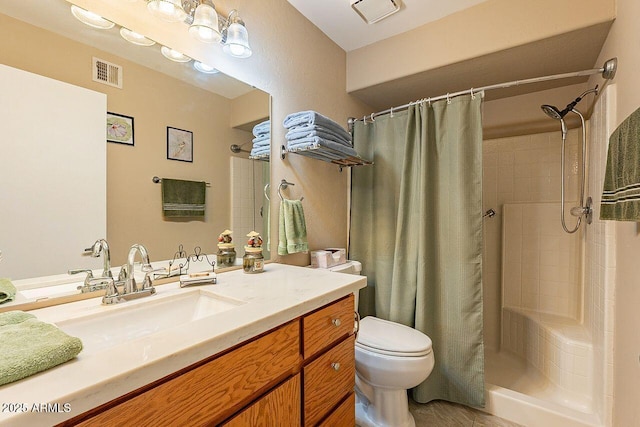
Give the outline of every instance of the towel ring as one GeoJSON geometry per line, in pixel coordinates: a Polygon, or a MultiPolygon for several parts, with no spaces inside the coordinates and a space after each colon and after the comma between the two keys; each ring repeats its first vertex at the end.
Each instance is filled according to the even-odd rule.
{"type": "MultiPolygon", "coordinates": [[[[278,195],[281,201],[284,201],[284,198],[281,192],[282,189],[285,189],[290,185],[294,186],[296,184],[287,181],[284,179],[282,179],[278,187],[277,192],[278,195]]],[[[300,201],[301,201],[305,198],[301,196],[300,201]]]]}

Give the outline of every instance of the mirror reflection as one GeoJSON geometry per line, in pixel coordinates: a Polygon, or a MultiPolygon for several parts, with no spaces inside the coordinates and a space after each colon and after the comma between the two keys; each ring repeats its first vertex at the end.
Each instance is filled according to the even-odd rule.
{"type": "MultiPolygon", "coordinates": [[[[53,231],[54,238],[43,238],[16,220],[0,220],[0,226],[14,231],[27,249],[26,256],[1,239],[0,277],[16,279],[65,273],[71,269],[102,269],[103,259],[80,255],[97,240],[106,237],[110,247],[111,264],[115,267],[124,263],[131,244],[145,244],[152,261],[172,259],[181,246],[186,253],[216,253],[219,233],[230,229],[239,259],[243,255],[248,233],[254,230],[266,236],[268,202],[265,189],[269,182],[269,162],[248,159],[254,126],[269,119],[270,95],[220,73],[204,73],[195,69],[193,63],[176,63],[163,58],[158,45],[146,47],[133,45],[121,38],[119,25],[107,30],[92,29],[71,16],[70,4],[62,0],[39,1],[37,8],[21,0],[4,0],[0,5],[0,64],[102,94],[106,97],[106,110],[119,126],[126,128],[122,136],[115,129],[110,142],[101,139],[102,148],[106,145],[106,168],[94,167],[106,184],[106,203],[88,201],[83,205],[97,203],[106,215],[80,215],[86,222],[95,217],[99,229],[106,229],[106,235],[96,235],[92,226],[66,227],[50,220],[53,205],[65,212],[66,205],[76,198],[72,182],[89,182],[91,174],[79,167],[73,148],[67,147],[64,140],[55,142],[56,167],[79,174],[65,178],[67,185],[33,185],[27,190],[14,190],[11,184],[18,179],[46,183],[49,178],[27,162],[22,163],[20,177],[0,175],[0,196],[5,204],[19,206],[26,200],[40,198],[38,191],[53,193],[55,201],[35,214],[36,220],[53,231]],[[207,183],[204,217],[168,217],[163,215],[161,185],[152,180],[156,177],[207,183]],[[95,59],[118,69],[118,85],[109,85],[94,80],[95,59]],[[72,253],[72,260],[49,263],[39,262],[40,258],[55,258],[56,248],[65,248],[72,253]],[[187,148],[188,152],[175,153],[177,148],[187,148]]],[[[75,130],[81,117],[65,114],[58,126],[75,130]]],[[[65,113],[69,100],[59,96],[52,110],[65,113]]],[[[45,131],[36,143],[47,144],[50,133],[45,131]]],[[[26,121],[36,128],[40,125],[27,116],[26,121]]],[[[264,256],[270,257],[265,237],[264,256]]],[[[27,141],[14,141],[10,144],[26,145],[27,141]]],[[[3,111],[10,109],[5,100],[3,111]]],[[[105,190],[96,187],[95,194],[105,190]]]]}

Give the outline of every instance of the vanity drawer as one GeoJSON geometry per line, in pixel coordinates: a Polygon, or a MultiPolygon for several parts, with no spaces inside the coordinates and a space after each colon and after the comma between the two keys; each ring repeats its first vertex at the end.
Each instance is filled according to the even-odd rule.
{"type": "Polygon", "coordinates": [[[353,333],[354,327],[354,297],[352,293],[349,296],[327,306],[315,312],[303,317],[303,355],[305,359],[313,356],[317,353],[343,338],[353,333]]]}
{"type": "Polygon", "coordinates": [[[319,421],[346,396],[353,392],[355,380],[355,336],[351,335],[342,342],[326,352],[303,369],[304,379],[304,426],[313,426],[319,421]]]}
{"type": "Polygon", "coordinates": [[[287,377],[296,373],[300,362],[299,345],[299,322],[293,321],[236,349],[164,382],[149,390],[140,394],[135,392],[125,396],[125,400],[115,406],[107,404],[107,409],[79,424],[83,426],[144,425],[209,425],[223,420],[287,377]]]}

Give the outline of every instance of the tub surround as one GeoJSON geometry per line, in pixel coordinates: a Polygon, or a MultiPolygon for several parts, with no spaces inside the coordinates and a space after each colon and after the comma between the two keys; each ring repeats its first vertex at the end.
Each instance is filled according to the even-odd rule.
{"type": "MultiPolygon", "coordinates": [[[[325,270],[290,266],[272,263],[267,266],[264,274],[248,275],[239,270],[218,275],[218,284],[195,288],[214,293],[220,297],[242,302],[232,309],[179,326],[171,327],[143,337],[115,344],[94,353],[88,348],[72,361],[26,379],[0,387],[0,402],[24,404],[25,412],[11,411],[0,412],[0,425],[55,424],[69,419],[255,337],[358,290],[366,285],[366,277],[335,273],[325,270]],[[33,404],[59,404],[59,412],[33,412],[33,404]]],[[[84,316],[101,305],[99,297],[31,311],[40,320],[53,323],[84,316]]],[[[177,282],[158,287],[158,295],[147,299],[193,291],[193,288],[181,288],[177,282]]],[[[121,304],[135,304],[137,300],[121,304]]]]}

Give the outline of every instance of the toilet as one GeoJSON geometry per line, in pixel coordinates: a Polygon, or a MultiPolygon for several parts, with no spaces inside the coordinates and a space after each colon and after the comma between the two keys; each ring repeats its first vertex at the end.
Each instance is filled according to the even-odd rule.
{"type": "MultiPolygon", "coordinates": [[[[401,324],[381,319],[372,316],[368,316],[360,320],[358,333],[355,346],[356,376],[356,424],[361,427],[415,427],[415,421],[408,408],[407,390],[420,384],[430,375],[435,363],[431,339],[419,331],[401,324]]],[[[350,261],[346,264],[330,268],[334,271],[360,275],[361,265],[358,261],[350,261]]]]}

